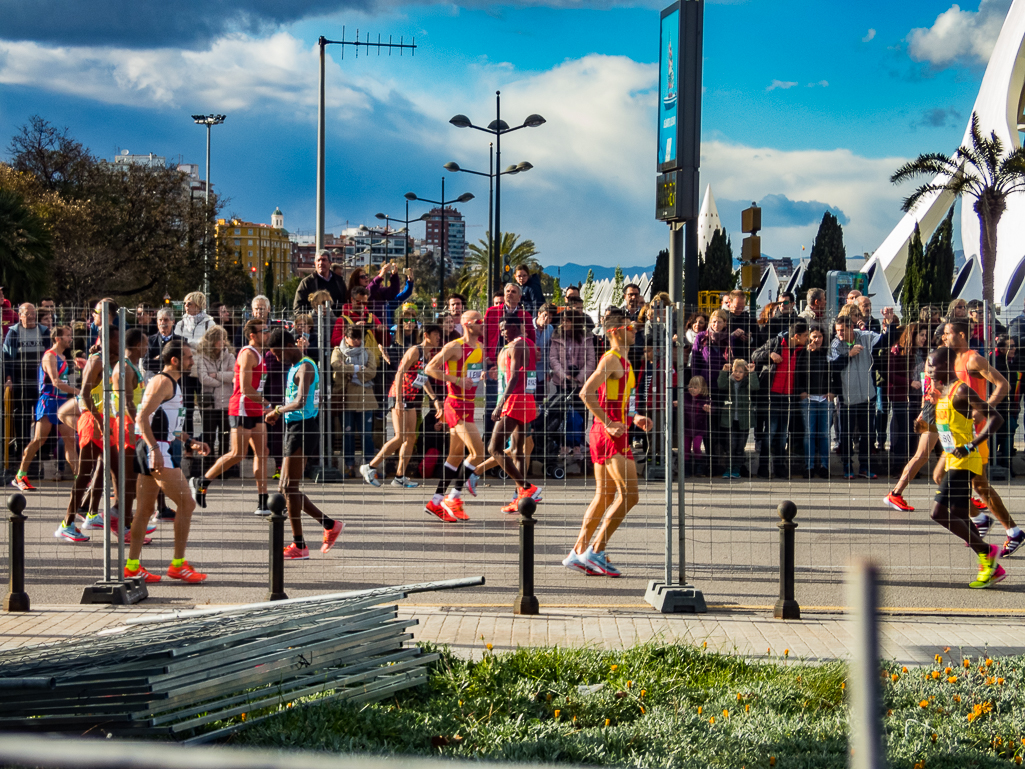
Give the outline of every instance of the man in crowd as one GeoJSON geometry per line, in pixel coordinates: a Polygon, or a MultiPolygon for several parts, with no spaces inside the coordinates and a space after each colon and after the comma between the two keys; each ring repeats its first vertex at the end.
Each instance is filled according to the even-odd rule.
{"type": "Polygon", "coordinates": [[[457,334],[462,335],[463,331],[460,321],[462,315],[465,310],[466,299],[461,293],[453,292],[448,296],[447,305],[448,314],[452,317],[455,330],[457,334]]]}
{"type": "Polygon", "coordinates": [[[856,440],[859,465],[857,477],[871,479],[878,477],[869,466],[870,408],[874,397],[873,364],[872,351],[882,334],[856,329],[850,316],[836,318],[835,325],[836,335],[831,344],[828,359],[840,378],[842,396],[838,404],[839,428],[841,451],[844,467],[844,479],[855,479],[853,464],[853,447],[856,440]]]}
{"type": "Polygon", "coordinates": [[[36,307],[30,303],[23,303],[18,310],[19,321],[11,327],[4,339],[3,348],[4,381],[6,386],[12,388],[14,429],[19,452],[26,448],[31,439],[33,418],[38,395],[38,369],[44,353],[51,345],[49,329],[38,325],[36,307]]]}
{"type": "Polygon", "coordinates": [[[337,311],[348,301],[348,292],[343,278],[333,272],[329,254],[322,250],[316,255],[314,263],[314,272],[304,278],[300,283],[295,294],[293,304],[293,310],[294,314],[305,313],[311,313],[313,309],[309,299],[310,295],[320,290],[326,290],[331,296],[333,308],[337,311]]]}
{"type": "Polygon", "coordinates": [[[826,293],[824,289],[818,288],[812,288],[808,290],[806,299],[807,307],[798,315],[802,318],[809,324],[809,329],[819,329],[827,339],[829,335],[828,322],[825,316],[827,308],[826,293]]]}
{"type": "Polygon", "coordinates": [[[526,264],[519,264],[514,270],[513,275],[515,282],[521,287],[521,304],[525,310],[533,315],[543,305],[545,301],[539,275],[531,275],[529,268],[526,264]]]}
{"type": "Polygon", "coordinates": [[[746,310],[746,296],[744,291],[737,289],[729,292],[727,308],[729,315],[727,326],[727,331],[732,338],[731,343],[734,357],[750,360],[752,350],[757,347],[757,324],[755,320],[746,310]]]}
{"type": "MultiPolygon", "coordinates": [[[[799,407],[796,400],[795,375],[799,351],[807,344],[809,332],[807,322],[798,318],[787,332],[769,340],[753,353],[752,362],[757,367],[767,366],[767,383],[769,387],[769,443],[773,474],[778,478],[790,478],[788,442],[792,414],[796,414],[799,407]]],[[[790,440],[790,448],[796,449],[796,441],[790,440]]],[[[767,472],[763,474],[761,466],[759,472],[760,477],[768,477],[767,472]]]]}
{"type": "Polygon", "coordinates": [[[162,351],[165,345],[172,340],[182,338],[173,333],[175,323],[173,310],[168,307],[162,307],[157,311],[156,320],[157,332],[149,336],[149,347],[145,362],[145,369],[152,374],[162,369],[162,351]]]}
{"type": "Polygon", "coordinates": [[[509,283],[504,286],[502,293],[502,302],[488,308],[484,316],[484,353],[487,376],[485,380],[485,433],[489,435],[493,432],[494,421],[491,417],[497,402],[498,383],[497,378],[497,356],[501,346],[501,338],[500,323],[505,316],[516,315],[520,318],[525,337],[532,342],[536,342],[535,330],[532,315],[521,306],[522,289],[518,283],[509,283]]]}

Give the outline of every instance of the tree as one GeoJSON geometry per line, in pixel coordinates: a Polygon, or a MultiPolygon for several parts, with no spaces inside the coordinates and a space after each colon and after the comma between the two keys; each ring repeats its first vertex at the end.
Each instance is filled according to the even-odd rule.
{"type": "Polygon", "coordinates": [[[53,256],[52,237],[43,219],[29,208],[22,195],[12,190],[0,188],[0,282],[13,302],[36,300],[47,288],[50,265],[53,256]]]}
{"type": "Polygon", "coordinates": [[[908,255],[900,299],[902,309],[906,318],[915,317],[919,308],[923,305],[923,296],[928,287],[925,283],[926,275],[925,255],[919,227],[916,222],[913,235],[909,245],[908,255]]]}
{"type": "Polygon", "coordinates": [[[269,261],[265,266],[263,285],[263,294],[273,301],[275,290],[273,269],[269,261]]]}
{"type": "Polygon", "coordinates": [[[669,292],[669,251],[663,249],[658,252],[654,269],[652,275],[650,290],[652,297],[661,292],[669,292]]]}
{"type": "Polygon", "coordinates": [[[847,267],[842,227],[836,216],[827,211],[823,217],[813,244],[809,261],[805,273],[801,291],[805,293],[812,288],[827,288],[827,273],[831,271],[845,271],[847,267]]]}
{"type": "Polygon", "coordinates": [[[207,300],[209,306],[211,297],[216,297],[221,302],[233,307],[248,305],[255,294],[252,281],[242,262],[224,238],[218,242],[217,253],[209,273],[210,295],[207,300]]]}
{"type": "Polygon", "coordinates": [[[84,146],[69,136],[69,128],[58,129],[39,116],[34,114],[12,139],[8,149],[13,168],[18,172],[30,174],[37,178],[46,190],[70,194],[85,186],[96,162],[84,146]]]}
{"type": "Polygon", "coordinates": [[[616,307],[621,307],[624,301],[623,290],[625,279],[621,267],[617,264],[614,274],[610,298],[610,305],[616,307]]]}
{"type": "MultiPolygon", "coordinates": [[[[460,292],[467,296],[471,303],[475,300],[486,307],[489,303],[490,288],[487,284],[491,242],[489,234],[486,238],[468,246],[463,270],[460,272],[457,285],[460,292]]],[[[543,269],[536,257],[538,253],[533,241],[528,239],[520,242],[517,233],[502,233],[496,241],[501,247],[500,263],[503,267],[501,284],[512,279],[512,269],[521,264],[526,264],[532,273],[543,273],[543,269]]]]}
{"type": "Polygon", "coordinates": [[[736,286],[737,276],[733,269],[733,255],[731,242],[724,228],[719,228],[714,232],[711,240],[704,254],[699,263],[699,274],[698,278],[699,290],[706,291],[730,291],[736,286]]]}
{"type": "Polygon", "coordinates": [[[561,283],[558,277],[553,279],[551,298],[552,304],[561,305],[563,301],[563,292],[561,287],[561,283]]]}
{"type": "Polygon", "coordinates": [[[593,269],[589,269],[584,283],[581,290],[581,297],[585,310],[594,310],[593,304],[595,296],[595,282],[593,269]]]}
{"type": "Polygon", "coordinates": [[[977,114],[973,112],[970,131],[972,147],[960,146],[952,158],[939,153],[923,154],[900,168],[892,175],[891,182],[896,184],[925,175],[934,177],[929,183],[923,184],[904,200],[902,207],[905,212],[911,212],[919,202],[935,193],[945,191],[957,197],[969,197],[974,200],[973,207],[980,222],[980,253],[983,272],[983,297],[988,302],[994,302],[994,275],[997,253],[997,230],[1000,220],[1006,209],[1008,196],[1017,192],[1025,192],[1025,148],[1017,148],[1005,154],[1003,143],[993,131],[988,139],[982,135],[977,114]]]}
{"type": "Polygon", "coordinates": [[[922,300],[922,304],[932,304],[945,308],[950,304],[954,272],[953,225],[954,206],[952,205],[943,221],[933,234],[925,250],[922,300]]]}

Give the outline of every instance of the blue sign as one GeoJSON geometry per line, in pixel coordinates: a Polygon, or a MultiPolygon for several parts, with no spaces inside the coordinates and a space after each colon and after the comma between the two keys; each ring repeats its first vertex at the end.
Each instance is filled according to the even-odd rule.
{"type": "Polygon", "coordinates": [[[657,168],[661,171],[669,170],[677,166],[677,120],[679,100],[678,95],[678,69],[680,58],[680,12],[678,6],[661,18],[659,96],[658,114],[659,118],[658,131],[658,153],[657,168]]]}

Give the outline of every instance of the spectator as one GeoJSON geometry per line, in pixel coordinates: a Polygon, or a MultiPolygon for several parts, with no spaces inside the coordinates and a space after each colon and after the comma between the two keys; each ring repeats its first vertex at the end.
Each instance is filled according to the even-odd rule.
{"type": "Polygon", "coordinates": [[[140,328],[148,338],[157,332],[156,317],[155,310],[143,304],[139,304],[136,309],[135,314],[135,327],[140,328]]]}
{"type": "MultiPolygon", "coordinates": [[[[323,290],[314,292],[309,297],[311,308],[310,314],[313,320],[313,331],[311,331],[311,339],[316,338],[317,342],[314,346],[319,347],[321,338],[329,340],[337,320],[332,298],[329,292],[323,290]]],[[[337,308],[340,312],[341,305],[337,308]]]]}
{"type": "Polygon", "coordinates": [[[515,281],[521,288],[521,304],[526,311],[533,315],[537,313],[538,309],[544,305],[545,301],[541,283],[539,275],[532,275],[527,264],[520,264],[513,270],[513,277],[515,281]]]}
{"type": "Polygon", "coordinates": [[[581,290],[579,285],[570,285],[563,290],[563,299],[567,306],[569,306],[570,300],[575,298],[580,299],[582,304],[581,290]]]}
{"type": "Polygon", "coordinates": [[[373,386],[373,382],[377,369],[377,357],[363,345],[365,333],[361,326],[351,325],[346,328],[340,343],[333,351],[331,361],[335,391],[340,397],[343,414],[343,459],[346,477],[355,477],[355,441],[359,439],[364,463],[368,463],[376,453],[373,438],[373,416],[378,407],[373,386]]]}
{"type": "Polygon", "coordinates": [[[536,336],[532,317],[521,305],[521,289],[518,283],[509,283],[504,286],[502,293],[502,302],[488,308],[484,315],[484,356],[488,375],[485,379],[485,406],[484,415],[485,435],[491,435],[494,422],[491,415],[497,403],[498,388],[497,373],[497,355],[502,346],[500,323],[504,315],[509,314],[520,317],[524,337],[536,344],[536,336]]]}
{"type": "Polygon", "coordinates": [[[707,384],[702,376],[692,376],[684,396],[684,445],[682,454],[686,473],[693,475],[707,475],[707,468],[702,461],[702,444],[707,450],[710,427],[709,421],[712,408],[707,384]]]}
{"type": "Polygon", "coordinates": [[[184,307],[185,313],[180,321],[175,326],[174,333],[179,336],[195,351],[199,342],[210,328],[216,325],[216,321],[206,313],[206,296],[201,292],[196,291],[186,295],[184,299],[184,307]]]}
{"type": "Polygon", "coordinates": [[[581,457],[584,440],[584,414],[578,409],[580,388],[595,369],[596,361],[594,346],[586,330],[584,313],[570,309],[563,313],[559,328],[553,333],[549,350],[551,376],[556,392],[570,396],[558,400],[567,405],[564,412],[566,436],[565,444],[575,456],[581,457]]]}
{"type": "Polygon", "coordinates": [[[862,291],[855,289],[853,289],[848,292],[846,299],[846,304],[855,304],[863,295],[862,291]]]}
{"type": "Polygon", "coordinates": [[[751,351],[757,348],[757,325],[754,318],[746,311],[746,296],[744,291],[737,289],[728,293],[728,305],[727,332],[732,338],[733,353],[739,358],[750,359],[751,351]]]}
{"type": "MultiPolygon", "coordinates": [[[[713,381],[709,379],[714,375],[716,383],[718,379],[718,373],[732,358],[732,339],[726,330],[728,312],[724,310],[716,310],[711,315],[708,328],[696,335],[692,355],[692,375],[701,376],[706,382],[713,381]]],[[[713,409],[718,400],[713,391],[713,409]]]]}
{"type": "Polygon", "coordinates": [[[692,365],[692,351],[695,340],[698,334],[707,329],[708,321],[708,316],[704,313],[699,311],[692,314],[687,320],[685,324],[686,329],[685,334],[686,359],[688,370],[692,365]]]}
{"type": "Polygon", "coordinates": [[[830,389],[832,381],[824,333],[818,328],[812,328],[809,332],[808,344],[798,354],[795,385],[800,400],[804,432],[805,448],[804,452],[806,477],[811,478],[815,474],[824,479],[829,480],[831,402],[834,396],[830,389]]]}
{"type": "MultiPolygon", "coordinates": [[[[397,300],[400,290],[400,280],[397,263],[385,262],[381,267],[379,274],[371,279],[367,285],[370,296],[370,309],[378,318],[385,319],[387,303],[397,300]]],[[[407,270],[406,282],[410,283],[411,270],[407,270]]],[[[411,295],[411,290],[406,296],[411,295]]],[[[382,339],[382,344],[387,343],[382,339]]]]}
{"type": "Polygon", "coordinates": [[[330,296],[332,305],[338,309],[349,300],[349,292],[342,277],[333,271],[329,254],[321,250],[315,257],[314,272],[307,276],[300,282],[295,294],[293,304],[293,313],[312,312],[313,308],[310,297],[317,291],[327,291],[330,296]]]}
{"type": "MultiPolygon", "coordinates": [[[[412,268],[406,268],[399,279],[403,286],[394,297],[386,301],[379,307],[375,306],[373,299],[373,281],[371,285],[371,310],[377,313],[381,319],[386,330],[391,328],[394,310],[410,299],[415,287],[412,268]]],[[[392,277],[398,275],[398,267],[393,262],[392,269],[392,277]]]]}
{"type": "Polygon", "coordinates": [[[948,307],[947,314],[944,319],[944,322],[967,322],[969,321],[967,300],[958,298],[951,301],[948,307]]]}
{"type": "Polygon", "coordinates": [[[4,339],[3,350],[4,376],[5,386],[12,388],[14,435],[17,441],[17,453],[21,454],[31,440],[33,418],[39,393],[38,384],[38,371],[43,354],[51,345],[50,330],[37,324],[37,309],[30,302],[19,305],[18,322],[11,326],[4,339]]]}
{"type": "Polygon", "coordinates": [[[788,448],[790,453],[800,453],[793,441],[787,442],[791,429],[791,415],[798,409],[797,392],[795,384],[798,353],[808,342],[808,324],[802,319],[797,319],[787,332],[769,340],[754,353],[753,363],[758,367],[766,367],[766,381],[769,391],[769,451],[774,475],[779,478],[790,478],[790,472],[788,448]]]}
{"type": "Polygon", "coordinates": [[[216,323],[223,328],[227,334],[228,344],[237,349],[241,347],[241,328],[231,307],[222,303],[216,303],[213,306],[211,315],[216,319],[216,323]]]}
{"type": "Polygon", "coordinates": [[[10,301],[4,297],[4,288],[0,286],[0,327],[2,327],[2,335],[5,340],[10,327],[18,322],[18,312],[14,310],[10,301]]]}
{"type": "Polygon", "coordinates": [[[215,325],[208,329],[196,347],[194,370],[202,391],[201,408],[203,441],[210,447],[210,454],[200,460],[203,466],[203,472],[211,466],[214,460],[230,450],[230,429],[228,417],[228,407],[233,388],[234,369],[236,358],[227,329],[221,326],[215,325]]]}
{"type": "MultiPolygon", "coordinates": [[[[457,337],[462,335],[463,331],[460,321],[462,315],[466,308],[466,297],[459,293],[455,292],[448,295],[447,306],[448,312],[452,320],[452,328],[456,333],[457,337]]],[[[442,338],[446,343],[452,339],[446,331],[442,338]]]]}
{"type": "Polygon", "coordinates": [[[824,336],[828,336],[829,332],[826,314],[827,306],[825,290],[820,288],[810,288],[807,293],[807,305],[804,311],[798,314],[801,318],[805,319],[808,324],[810,329],[817,328],[822,331],[824,336]]]}
{"type": "Polygon", "coordinates": [[[119,308],[119,304],[109,297],[105,297],[94,302],[88,329],[88,342],[89,348],[100,343],[102,336],[102,307],[104,302],[108,302],[108,321],[111,328],[117,327],[118,320],[117,315],[119,308]]]}
{"type": "Polygon", "coordinates": [[[922,384],[926,359],[929,353],[929,326],[910,322],[904,329],[897,343],[888,348],[887,362],[887,373],[885,383],[891,414],[889,465],[890,474],[901,471],[913,454],[911,447],[912,423],[922,401],[922,384]]]}
{"type": "Polygon", "coordinates": [[[853,454],[856,445],[859,464],[858,477],[872,479],[879,477],[871,470],[869,463],[869,410],[874,394],[874,386],[872,376],[873,348],[882,337],[878,333],[856,329],[855,315],[860,316],[860,311],[838,316],[834,325],[836,334],[830,346],[829,360],[833,367],[833,376],[840,379],[838,411],[839,432],[845,479],[854,479],[853,454]]]}
{"type": "Polygon", "coordinates": [[[1019,421],[1022,394],[1022,365],[1017,355],[1018,346],[1014,337],[1003,334],[996,338],[994,353],[992,357],[994,368],[1008,380],[1009,395],[997,405],[997,410],[1005,420],[995,439],[994,465],[999,468],[1003,468],[1003,475],[1015,476],[1011,462],[1014,451],[1014,438],[1019,421]]]}
{"type": "Polygon", "coordinates": [[[180,338],[174,331],[174,314],[171,308],[166,306],[159,309],[156,316],[157,332],[149,337],[149,349],[145,361],[145,369],[151,375],[161,371],[163,367],[162,356],[163,349],[167,342],[180,338]]]}
{"type": "Polygon", "coordinates": [[[759,389],[760,383],[754,373],[756,366],[738,358],[718,373],[718,388],[727,393],[719,423],[720,429],[728,434],[729,438],[721,443],[725,452],[721,460],[724,468],[723,477],[728,478],[750,477],[750,473],[745,461],[745,448],[751,425],[751,391],[759,389]]]}
{"type": "Polygon", "coordinates": [[[554,304],[545,304],[538,311],[534,322],[537,353],[537,383],[536,398],[543,400],[546,393],[547,374],[550,368],[549,357],[551,340],[555,330],[553,323],[559,309],[554,304]]]}
{"type": "Polygon", "coordinates": [[[1007,334],[1007,328],[997,320],[995,313],[991,310],[988,314],[984,311],[984,303],[980,300],[973,300],[968,303],[967,309],[969,316],[970,331],[969,340],[970,347],[986,356],[986,321],[988,320],[990,330],[988,343],[993,344],[997,336],[1007,334]]]}
{"type": "Polygon", "coordinates": [[[342,308],[342,314],[336,321],[331,334],[331,342],[333,347],[337,347],[342,341],[346,328],[352,324],[364,332],[364,343],[374,351],[375,358],[380,359],[380,349],[384,341],[384,332],[381,322],[369,308],[370,295],[368,289],[356,286],[350,294],[351,302],[342,308]]]}

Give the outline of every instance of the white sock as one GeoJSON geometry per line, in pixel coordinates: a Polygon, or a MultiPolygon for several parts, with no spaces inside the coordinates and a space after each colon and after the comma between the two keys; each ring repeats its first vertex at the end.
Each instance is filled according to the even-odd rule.
{"type": "Polygon", "coordinates": [[[449,498],[454,500],[461,498],[461,492],[455,489],[451,489],[449,493],[449,498]]]}
{"type": "Polygon", "coordinates": [[[463,463],[467,469],[472,473],[470,474],[475,474],[475,469],[476,465],[468,460],[463,463]]]}
{"type": "Polygon", "coordinates": [[[1006,530],[1006,535],[1011,538],[1016,537],[1020,534],[1020,528],[1016,526],[1006,530]]]}
{"type": "Polygon", "coordinates": [[[432,502],[437,505],[440,505],[443,499],[443,495],[436,493],[432,497],[432,502]]]}
{"type": "Polygon", "coordinates": [[[986,523],[989,517],[987,513],[984,512],[972,518],[973,522],[977,524],[981,524],[986,523]]]}

